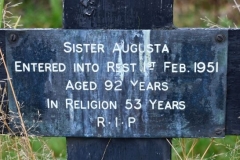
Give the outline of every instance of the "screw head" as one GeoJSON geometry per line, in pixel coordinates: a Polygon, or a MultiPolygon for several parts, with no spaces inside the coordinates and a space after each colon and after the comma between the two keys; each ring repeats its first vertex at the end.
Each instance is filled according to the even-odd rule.
{"type": "Polygon", "coordinates": [[[16,42],[18,40],[18,36],[14,33],[11,33],[13,34],[10,34],[9,39],[9,41],[14,42],[16,42]]]}
{"type": "Polygon", "coordinates": [[[220,34],[218,34],[215,38],[216,41],[220,43],[225,41],[225,39],[224,35],[220,34]]]}
{"type": "Polygon", "coordinates": [[[215,131],[216,136],[217,135],[221,135],[223,132],[223,130],[219,128],[218,127],[215,131]]]}

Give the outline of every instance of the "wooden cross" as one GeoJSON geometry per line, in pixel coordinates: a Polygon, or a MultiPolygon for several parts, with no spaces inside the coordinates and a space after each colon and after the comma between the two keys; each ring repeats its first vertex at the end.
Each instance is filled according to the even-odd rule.
{"type": "MultiPolygon", "coordinates": [[[[238,89],[240,85],[238,79],[240,75],[238,62],[240,49],[240,31],[236,29],[176,29],[173,24],[173,0],[133,0],[129,1],[113,0],[64,0],[64,29],[46,29],[0,30],[0,46],[6,55],[8,69],[15,91],[8,89],[9,109],[18,112],[13,97],[15,93],[19,101],[25,105],[21,109],[26,126],[30,127],[37,121],[36,130],[31,130],[32,134],[46,136],[62,136],[67,137],[67,151],[69,160],[82,159],[112,159],[116,160],[151,159],[171,159],[171,138],[184,137],[223,137],[227,135],[238,135],[240,131],[239,123],[240,111],[238,106],[239,94],[238,89]]],[[[8,123],[14,132],[18,132],[19,121],[17,119],[8,123]]],[[[0,70],[2,79],[6,79],[5,69],[1,66],[0,70]]]]}

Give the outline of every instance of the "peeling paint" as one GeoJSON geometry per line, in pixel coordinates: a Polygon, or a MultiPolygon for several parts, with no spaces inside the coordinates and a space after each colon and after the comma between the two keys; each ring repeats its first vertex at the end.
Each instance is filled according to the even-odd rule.
{"type": "MultiPolygon", "coordinates": [[[[197,29],[161,30],[41,30],[26,30],[19,32],[19,41],[14,44],[7,42],[6,48],[7,62],[19,102],[26,104],[22,109],[27,127],[31,127],[38,117],[38,111],[41,115],[41,121],[35,131],[30,132],[37,135],[53,136],[102,137],[122,138],[127,137],[153,138],[170,137],[221,137],[225,134],[215,135],[215,128],[224,128],[225,124],[226,99],[227,41],[218,44],[213,37],[220,32],[227,37],[227,30],[197,29]],[[15,72],[15,61],[27,63],[65,63],[67,69],[63,72],[15,72]],[[85,43],[94,44],[104,44],[105,53],[65,53],[63,45],[65,41],[74,44],[81,44],[85,43]],[[144,51],[123,53],[122,49],[129,44],[142,45],[145,49],[148,44],[167,44],[171,53],[160,53],[144,51]],[[194,67],[194,62],[219,62],[219,71],[215,73],[193,73],[194,67]],[[82,109],[88,105],[87,101],[113,101],[117,103],[117,109],[82,109]],[[96,90],[66,89],[67,80],[74,82],[94,82],[98,85],[96,90]],[[99,72],[90,71],[73,72],[73,63],[94,63],[99,65],[99,72]],[[170,62],[177,65],[182,63],[186,65],[186,71],[182,73],[175,73],[171,71],[164,71],[164,62],[170,62]],[[166,109],[161,109],[168,101],[172,106],[174,101],[184,101],[186,106],[183,110],[179,109],[180,105],[166,109]],[[150,89],[157,83],[168,82],[168,90],[150,89]],[[59,102],[58,108],[47,108],[47,99],[59,102]],[[136,64],[134,71],[124,71],[123,64],[131,64],[136,64]],[[107,62],[118,63],[120,67],[109,70],[107,62]],[[66,98],[76,101],[74,107],[66,106],[66,98]],[[120,45],[121,51],[113,53],[113,47],[116,42],[120,45]],[[112,81],[111,90],[106,90],[106,80],[112,81]],[[125,109],[130,103],[137,108],[141,104],[141,109],[125,109]],[[98,117],[103,117],[105,126],[97,123],[98,117]],[[128,117],[134,118],[134,123],[129,127],[128,117]],[[148,67],[149,62],[156,62],[156,66],[152,68],[148,67]],[[150,101],[156,101],[155,105],[151,105],[150,101]],[[117,85],[121,87],[116,89],[117,85]]],[[[14,101],[9,90],[9,104],[11,111],[16,111],[14,101]]],[[[6,35],[10,34],[12,30],[8,30],[6,35]]],[[[18,29],[13,31],[18,35],[18,29]]],[[[17,119],[14,123],[18,123],[17,119]]]]}

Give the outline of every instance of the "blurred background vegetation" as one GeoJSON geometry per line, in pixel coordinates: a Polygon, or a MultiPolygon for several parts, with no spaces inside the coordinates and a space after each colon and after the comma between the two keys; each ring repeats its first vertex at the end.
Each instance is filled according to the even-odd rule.
{"type": "MultiPolygon", "coordinates": [[[[239,26],[240,24],[240,15],[237,9],[233,7],[235,5],[233,0],[174,0],[174,22],[175,26],[180,27],[207,27],[207,25],[201,18],[207,17],[215,23],[219,24],[224,27],[234,26],[233,23],[239,26]]],[[[22,2],[21,6],[12,8],[10,11],[15,15],[21,15],[21,19],[20,23],[23,28],[62,28],[62,0],[5,0],[5,3],[11,2],[13,4],[17,3],[22,2]]]]}
{"type": "MultiPolygon", "coordinates": [[[[223,27],[231,27],[240,26],[240,14],[238,10],[232,6],[235,5],[233,0],[174,0],[174,25],[178,27],[208,27],[209,21],[223,27]]],[[[179,157],[173,150],[173,159],[180,159],[179,155],[183,159],[201,159],[202,156],[205,159],[217,159],[221,160],[236,159],[240,159],[240,148],[239,144],[240,142],[237,136],[229,136],[224,139],[173,139],[173,145],[178,153],[179,157]]],[[[21,16],[19,24],[23,25],[19,28],[62,28],[62,0],[5,0],[5,4],[9,3],[14,4],[21,2],[23,3],[17,7],[7,8],[14,15],[21,16]]],[[[45,142],[41,142],[34,138],[32,140],[33,151],[37,152],[42,149],[41,147],[42,143],[46,143],[54,152],[52,154],[53,159],[66,159],[66,142],[65,138],[42,138],[45,142]]],[[[2,156],[0,159],[8,159],[9,154],[11,155],[10,151],[4,153],[4,141],[12,141],[13,138],[1,136],[0,141],[1,150],[0,153],[2,156]]],[[[13,23],[17,22],[17,18],[8,20],[13,23]]],[[[240,5],[240,0],[238,2],[240,5]]]]}
{"type": "MultiPolygon", "coordinates": [[[[208,27],[205,21],[201,20],[201,19],[206,17],[215,23],[220,25],[223,27],[234,27],[234,23],[238,26],[240,26],[240,14],[238,10],[235,6],[234,0],[174,0],[175,4],[174,9],[174,24],[178,27],[208,27]]],[[[240,4],[240,0],[235,0],[237,1],[239,5],[240,4]]]]}

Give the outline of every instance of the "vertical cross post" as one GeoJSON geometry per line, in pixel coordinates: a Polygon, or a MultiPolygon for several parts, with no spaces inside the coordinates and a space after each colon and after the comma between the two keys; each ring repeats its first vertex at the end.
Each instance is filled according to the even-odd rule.
{"type": "Polygon", "coordinates": [[[230,29],[228,32],[228,37],[229,35],[228,42],[228,63],[227,90],[227,98],[226,107],[227,105],[226,112],[226,135],[239,135],[240,133],[240,109],[239,104],[240,98],[240,91],[239,93],[240,87],[240,83],[239,79],[240,75],[239,69],[240,51],[240,30],[238,29],[230,29]]]}
{"type": "MultiPolygon", "coordinates": [[[[99,0],[64,0],[64,28],[67,29],[159,29],[163,28],[171,29],[173,25],[173,0],[99,0]]],[[[67,146],[68,160],[73,160],[82,159],[86,160],[99,159],[129,160],[138,159],[136,160],[145,159],[157,160],[162,159],[166,160],[171,159],[171,147],[165,139],[116,139],[84,138],[77,138],[67,137],[67,146]]]]}

